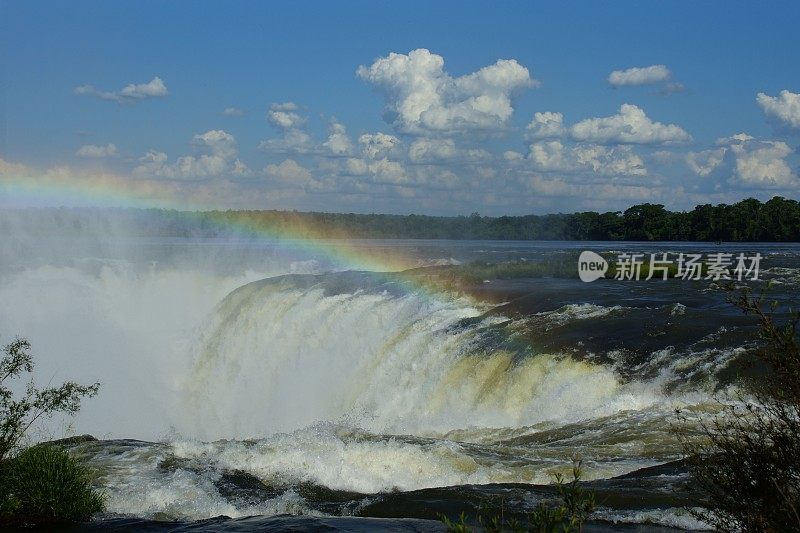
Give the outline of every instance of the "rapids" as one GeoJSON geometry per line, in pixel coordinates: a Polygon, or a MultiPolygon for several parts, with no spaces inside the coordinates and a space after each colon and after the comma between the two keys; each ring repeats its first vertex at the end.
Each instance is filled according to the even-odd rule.
{"type": "MultiPolygon", "coordinates": [[[[676,407],[698,412],[713,410],[712,394],[735,385],[731,377],[752,343],[752,326],[705,283],[665,282],[620,283],[557,278],[488,280],[467,294],[439,291],[377,272],[352,270],[313,250],[296,250],[272,241],[133,238],[109,248],[96,235],[90,243],[0,242],[0,322],[4,339],[17,334],[33,341],[38,381],[102,381],[101,395],[87,402],[75,420],[55,419],[37,428],[34,437],[41,440],[86,433],[103,440],[77,440],[70,449],[93,465],[113,516],[191,521],[223,515],[235,518],[254,515],[363,516],[437,518],[426,511],[404,516],[413,499],[469,506],[500,491],[516,494],[508,506],[523,513],[546,495],[553,473],[564,470],[575,455],[583,457],[586,479],[610,496],[598,516],[612,522],[699,528],[682,508],[691,500],[674,492],[683,475],[679,469],[666,477],[640,478],[638,472],[680,458],[680,445],[673,432],[676,407]],[[629,475],[643,492],[633,507],[615,477],[629,475]]],[[[585,243],[381,242],[360,245],[401,251],[416,266],[456,264],[477,260],[543,260],[585,243]]],[[[772,278],[784,297],[797,289],[800,249],[766,251],[765,277],[772,278]]],[[[615,249],[646,250],[645,245],[615,244],[615,249]]]]}

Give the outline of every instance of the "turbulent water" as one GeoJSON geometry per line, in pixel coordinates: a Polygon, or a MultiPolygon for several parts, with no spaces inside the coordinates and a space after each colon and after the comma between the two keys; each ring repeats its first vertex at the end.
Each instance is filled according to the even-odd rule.
{"type": "MultiPolygon", "coordinates": [[[[182,525],[222,515],[229,517],[303,515],[291,524],[349,516],[435,519],[439,512],[461,512],[500,498],[511,512],[524,512],[552,495],[552,473],[568,469],[574,456],[583,458],[586,478],[602,498],[597,518],[610,523],[702,528],[684,509],[697,504],[680,465],[647,470],[680,458],[680,445],[674,433],[676,407],[702,412],[713,410],[712,394],[729,387],[753,340],[752,321],[735,311],[708,282],[661,281],[581,283],[577,278],[487,280],[465,294],[438,291],[376,272],[354,271],[329,260],[329,249],[302,250],[270,240],[116,239],[93,236],[75,242],[5,239],[0,248],[0,322],[4,339],[18,333],[33,341],[40,381],[102,381],[102,392],[71,422],[56,420],[38,430],[38,439],[90,433],[99,439],[75,442],[70,449],[90,462],[109,501],[105,522],[141,527],[139,520],[179,520],[182,525]]],[[[757,245],[551,243],[412,241],[363,242],[364,253],[390,249],[420,266],[485,261],[537,261],[588,248],[599,251],[640,250],[758,251],[766,256],[763,277],[774,279],[776,297],[792,296],[800,280],[800,247],[757,245]]],[[[227,527],[243,530],[287,526],[286,522],[230,520],[227,527]]],[[[384,523],[329,522],[342,529],[371,529],[384,523]]],[[[436,523],[395,520],[390,527],[424,529],[436,523]]]]}

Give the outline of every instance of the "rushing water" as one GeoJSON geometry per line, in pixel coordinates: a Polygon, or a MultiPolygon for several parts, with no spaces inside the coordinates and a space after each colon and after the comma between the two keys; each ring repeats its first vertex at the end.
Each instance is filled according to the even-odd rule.
{"type": "MultiPolygon", "coordinates": [[[[223,515],[236,519],[260,514],[263,518],[224,522],[232,530],[333,527],[348,530],[437,528],[436,523],[396,520],[388,522],[335,521],[335,515],[435,519],[438,513],[467,511],[499,498],[510,512],[523,512],[552,495],[552,473],[567,469],[573,456],[583,458],[586,478],[601,497],[598,517],[610,523],[700,528],[683,507],[696,505],[680,465],[648,469],[681,458],[674,409],[711,412],[713,393],[735,385],[734,376],[753,339],[752,322],[725,302],[725,295],[706,282],[601,280],[588,284],[572,278],[488,280],[464,296],[428,289],[374,272],[354,271],[329,260],[330,255],[268,240],[176,239],[97,239],[4,240],[0,249],[0,322],[3,336],[23,334],[33,342],[40,380],[102,381],[102,394],[89,402],[67,431],[99,438],[75,443],[71,451],[89,460],[108,499],[106,523],[138,529],[148,520],[178,520],[187,527],[214,529],[220,522],[191,522],[223,515]],[[285,513],[306,518],[265,518],[285,513]]],[[[800,280],[800,246],[758,245],[404,241],[363,241],[364,252],[401,256],[417,266],[512,260],[539,261],[572,251],[757,251],[765,256],[763,277],[773,279],[777,298],[794,295],[800,280]]],[[[63,436],[65,420],[38,429],[40,438],[63,436]]]]}

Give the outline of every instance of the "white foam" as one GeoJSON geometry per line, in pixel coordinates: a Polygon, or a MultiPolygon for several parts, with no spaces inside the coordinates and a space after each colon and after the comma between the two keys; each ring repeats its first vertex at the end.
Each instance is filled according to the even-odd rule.
{"type": "MultiPolygon", "coordinates": [[[[625,385],[611,368],[548,354],[517,360],[515,354],[499,350],[486,352],[481,346],[479,326],[457,327],[460,320],[478,316],[481,311],[463,302],[428,298],[414,293],[403,296],[361,293],[326,296],[322,288],[303,290],[272,285],[254,284],[234,292],[218,309],[195,350],[198,355],[194,372],[182,387],[188,393],[183,423],[176,421],[178,431],[205,439],[262,437],[280,431],[292,431],[320,421],[344,420],[372,431],[438,435],[454,429],[469,427],[514,427],[552,420],[567,422],[611,414],[627,409],[641,409],[660,401],[659,393],[637,385],[625,385]]],[[[494,316],[483,325],[503,320],[494,316]]],[[[605,308],[590,313],[611,312],[605,308]]]]}
{"type": "Polygon", "coordinates": [[[600,509],[596,512],[595,517],[617,523],[653,524],[686,530],[701,531],[713,530],[714,528],[704,522],[699,520],[690,514],[687,509],[679,508],[669,508],[667,509],[657,509],[621,511],[616,510],[614,511],[600,509]]]}
{"type": "Polygon", "coordinates": [[[163,445],[151,444],[120,450],[111,445],[91,446],[95,453],[85,454],[96,475],[95,482],[106,497],[106,512],[147,518],[196,520],[224,515],[233,518],[258,515],[295,514],[319,514],[307,506],[302,498],[293,491],[289,490],[275,497],[256,503],[226,499],[219,492],[214,484],[220,477],[223,471],[206,468],[193,470],[160,468],[160,463],[171,455],[172,447],[163,445]]]}
{"type": "Polygon", "coordinates": [[[582,303],[578,304],[569,304],[555,310],[536,314],[545,317],[554,325],[562,325],[575,320],[584,320],[602,317],[621,309],[621,306],[604,306],[588,303],[582,303]]]}

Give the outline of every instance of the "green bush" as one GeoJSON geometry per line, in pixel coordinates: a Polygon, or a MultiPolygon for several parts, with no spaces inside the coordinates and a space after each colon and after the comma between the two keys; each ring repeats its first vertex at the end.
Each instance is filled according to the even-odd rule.
{"type": "Polygon", "coordinates": [[[0,485],[0,516],[1,521],[36,525],[85,521],[94,513],[102,511],[104,507],[104,499],[102,495],[91,488],[91,481],[86,469],[62,449],[52,446],[40,445],[25,450],[15,457],[3,463],[0,485]]]}
{"type": "MultiPolygon", "coordinates": [[[[707,495],[706,509],[693,514],[721,531],[768,532],[800,531],[800,343],[798,327],[800,315],[790,309],[786,315],[778,315],[779,303],[767,301],[764,293],[755,297],[748,288],[740,296],[731,299],[740,309],[758,320],[764,345],[754,353],[764,372],[742,380],[748,391],[729,398],[723,397],[723,412],[710,419],[701,419],[704,440],[685,438],[685,450],[695,482],[707,495]]],[[[687,422],[688,415],[679,412],[682,422],[687,422]]]]}
{"type": "Polygon", "coordinates": [[[553,532],[566,533],[580,532],[583,524],[591,515],[595,511],[596,505],[595,497],[593,492],[585,491],[580,482],[582,474],[581,462],[577,461],[573,464],[571,481],[565,482],[564,476],[559,473],[555,475],[556,483],[562,502],[561,506],[552,509],[540,504],[534,512],[530,513],[528,531],[539,533],[549,533],[553,532]]]}

